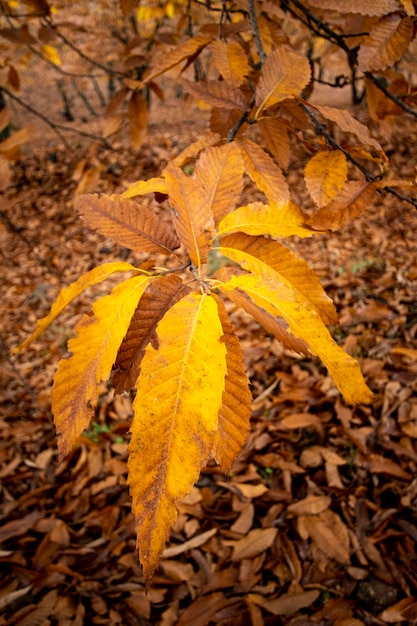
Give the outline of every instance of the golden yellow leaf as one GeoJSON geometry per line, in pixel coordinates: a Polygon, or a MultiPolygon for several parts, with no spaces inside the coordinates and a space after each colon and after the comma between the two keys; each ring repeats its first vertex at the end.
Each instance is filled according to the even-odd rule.
{"type": "Polygon", "coordinates": [[[239,200],[243,187],[243,181],[244,167],[240,151],[234,142],[218,147],[210,148],[202,152],[196,164],[195,171],[195,178],[197,183],[203,189],[203,200],[207,207],[205,211],[212,213],[216,224],[228,213],[234,209],[239,200]]]}
{"type": "Polygon", "coordinates": [[[145,195],[149,193],[157,193],[166,194],[167,192],[165,180],[163,178],[155,177],[147,180],[142,180],[136,181],[129,186],[121,195],[122,198],[133,198],[139,196],[145,195]]]}
{"type": "Polygon", "coordinates": [[[214,80],[208,81],[201,81],[197,83],[184,79],[183,78],[182,83],[185,89],[195,98],[204,102],[213,107],[229,110],[238,109],[245,112],[248,108],[248,101],[246,95],[239,89],[230,85],[224,81],[218,81],[214,80]]]}
{"type": "Polygon", "coordinates": [[[58,437],[59,456],[61,460],[69,453],[82,433],[89,426],[100,391],[99,384],[108,379],[120,345],[127,331],[130,321],[139,301],[151,278],[142,276],[136,276],[121,283],[112,290],[111,294],[100,299],[93,305],[93,316],[85,315],[76,328],[76,336],[68,341],[68,350],[72,355],[67,359],[62,359],[59,363],[52,391],[52,409],[58,437]]]}
{"type": "Polygon", "coordinates": [[[133,250],[151,253],[171,254],[181,245],[171,226],[145,205],[139,205],[128,198],[117,195],[102,195],[90,194],[81,196],[78,200],[77,208],[87,225],[106,237],[110,237],[119,244],[133,250]]]}
{"type": "Polygon", "coordinates": [[[362,72],[383,70],[395,64],[402,56],[407,49],[413,36],[413,22],[411,17],[402,18],[398,13],[384,16],[371,31],[359,48],[358,57],[358,64],[359,68],[362,72]]]}
{"type": "Polygon", "coordinates": [[[288,122],[282,118],[272,117],[264,117],[258,120],[258,125],[268,149],[278,162],[279,166],[285,170],[288,168],[290,160],[290,145],[288,133],[288,122]]]}
{"type": "Polygon", "coordinates": [[[175,226],[179,236],[187,251],[194,266],[198,268],[207,261],[207,257],[213,224],[213,214],[210,207],[204,202],[203,189],[193,178],[186,176],[181,169],[170,164],[165,171],[165,179],[167,187],[167,191],[175,213],[175,226]]]}
{"type": "Polygon", "coordinates": [[[221,246],[241,250],[266,264],[271,269],[286,280],[308,300],[311,306],[315,307],[319,313],[324,323],[329,324],[337,323],[337,314],[332,301],[325,292],[318,276],[309,266],[305,260],[299,257],[284,245],[263,237],[252,237],[245,234],[235,234],[222,239],[221,246]]]}
{"type": "Polygon", "coordinates": [[[60,56],[58,50],[54,47],[50,45],[45,45],[41,46],[41,51],[44,56],[52,63],[57,66],[61,66],[61,61],[60,56]]]}
{"type": "Polygon", "coordinates": [[[221,300],[215,297],[218,307],[219,316],[223,331],[223,339],[226,349],[226,356],[227,372],[225,380],[225,387],[222,399],[222,403],[218,417],[218,428],[212,453],[214,458],[224,472],[229,473],[233,462],[241,451],[246,441],[249,429],[249,422],[251,414],[251,405],[252,397],[249,387],[249,383],[245,368],[243,352],[225,308],[221,300]]]}
{"type": "Polygon", "coordinates": [[[79,295],[88,287],[100,283],[113,274],[119,272],[127,272],[129,271],[142,272],[129,263],[123,262],[115,262],[99,266],[81,276],[77,281],[62,289],[57,298],[52,306],[49,314],[43,318],[38,320],[34,333],[29,337],[19,346],[13,351],[19,352],[27,347],[33,341],[52,323],[68,304],[74,300],[79,295]]]}
{"type": "Polygon", "coordinates": [[[364,181],[349,181],[334,201],[318,210],[309,220],[309,224],[312,228],[324,230],[335,230],[348,223],[354,218],[358,216],[371,207],[377,192],[377,184],[364,181]]]}
{"type": "MultiPolygon", "coordinates": [[[[271,334],[288,348],[300,354],[309,355],[311,354],[308,349],[306,343],[289,332],[285,326],[286,322],[275,317],[259,306],[255,305],[249,297],[238,289],[228,290],[224,293],[235,305],[241,308],[249,314],[271,334]]],[[[233,272],[223,270],[230,270],[233,268],[222,268],[219,278],[225,282],[233,275],[233,272]]],[[[218,289],[222,292],[222,285],[218,285],[218,289]]]]}
{"type": "Polygon", "coordinates": [[[310,195],[318,207],[326,206],[331,201],[335,198],[344,186],[347,178],[347,163],[345,155],[340,151],[324,151],[318,153],[311,158],[307,164],[304,171],[306,185],[310,195]]]}
{"type": "Polygon", "coordinates": [[[255,143],[246,138],[237,141],[241,149],[246,171],[249,176],[270,202],[280,202],[289,200],[290,194],[288,184],[280,169],[266,152],[255,143]]]}
{"type": "Polygon", "coordinates": [[[154,278],[145,291],[140,300],[138,307],[133,315],[126,335],[120,347],[115,364],[112,381],[117,394],[123,391],[130,391],[136,384],[140,369],[140,364],[146,346],[152,338],[158,323],[173,304],[189,293],[190,288],[185,285],[179,277],[174,274],[167,275],[154,278]]]}
{"type": "Polygon", "coordinates": [[[281,201],[268,204],[257,202],[245,206],[239,207],[221,221],[218,228],[218,235],[224,235],[236,232],[243,232],[252,235],[259,235],[268,234],[272,237],[277,238],[282,238],[292,236],[297,236],[303,238],[312,236],[318,232],[305,225],[307,218],[302,212],[299,207],[290,201],[281,201]]]}
{"type": "Polygon", "coordinates": [[[143,82],[148,83],[158,76],[166,72],[185,60],[196,55],[211,42],[212,38],[205,35],[198,35],[189,39],[184,42],[173,47],[164,46],[158,50],[157,55],[150,69],[144,76],[143,82]]]}
{"type": "Polygon", "coordinates": [[[305,341],[312,353],[319,357],[327,368],[337,387],[348,403],[371,402],[372,394],[364,382],[358,362],[347,354],[333,339],[323,322],[317,309],[305,295],[286,278],[248,252],[230,246],[223,242],[219,250],[227,257],[240,264],[242,268],[252,273],[232,277],[228,282],[221,285],[221,290],[226,291],[238,289],[247,294],[254,303],[273,315],[283,317],[289,325],[289,329],[296,337],[300,337],[305,341]]]}
{"type": "Polygon", "coordinates": [[[239,87],[245,80],[251,70],[249,64],[247,55],[239,42],[233,41],[225,41],[219,39],[210,44],[209,48],[212,55],[213,61],[223,79],[233,87],[239,87]]]}
{"type": "Polygon", "coordinates": [[[326,10],[327,11],[332,10],[342,14],[349,13],[373,16],[383,16],[394,11],[398,11],[400,7],[397,0],[313,0],[309,0],[309,4],[314,7],[326,10]]]}
{"type": "Polygon", "coordinates": [[[311,77],[311,70],[309,60],[293,50],[284,46],[281,46],[272,52],[263,66],[261,75],[256,90],[256,106],[258,107],[255,118],[259,118],[264,110],[288,98],[300,95],[301,91],[309,84],[311,77]]]}
{"type": "Polygon", "coordinates": [[[147,104],[145,99],[139,91],[133,93],[129,102],[128,111],[128,117],[130,124],[130,131],[132,143],[136,150],[140,148],[145,138],[147,130],[147,119],[148,115],[147,108],[147,104]]]}
{"type": "Polygon", "coordinates": [[[210,296],[193,293],[183,298],[170,309],[158,325],[156,341],[148,346],[141,364],[141,370],[134,406],[135,417],[132,426],[132,437],[129,447],[129,483],[137,526],[137,543],[145,579],[149,581],[167,541],[170,529],[177,516],[175,501],[183,499],[191,490],[198,477],[201,467],[205,465],[212,450],[218,425],[218,415],[222,400],[226,371],[226,346],[222,340],[223,332],[215,300],[210,296]]]}

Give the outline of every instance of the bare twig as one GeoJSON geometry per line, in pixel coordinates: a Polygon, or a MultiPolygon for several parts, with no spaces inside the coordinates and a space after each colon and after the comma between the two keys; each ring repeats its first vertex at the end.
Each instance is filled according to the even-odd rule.
{"type": "Polygon", "coordinates": [[[258,54],[260,58],[262,66],[265,62],[267,57],[262,44],[260,33],[257,20],[255,4],[255,0],[248,0],[249,11],[250,21],[258,54]]]}

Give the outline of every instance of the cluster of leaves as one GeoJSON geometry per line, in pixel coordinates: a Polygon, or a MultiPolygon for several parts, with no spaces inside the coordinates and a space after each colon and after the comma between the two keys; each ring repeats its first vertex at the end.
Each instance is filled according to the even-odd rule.
{"type": "MultiPolygon", "coordinates": [[[[242,353],[223,299],[243,308],[291,350],[320,357],[347,403],[370,402],[372,394],[363,380],[358,363],[339,347],[325,327],[336,322],[335,310],[312,269],[279,240],[289,237],[311,237],[320,230],[334,230],[365,210],[380,191],[414,186],[413,181],[387,181],[388,157],[366,127],[345,110],[308,102],[315,83],[315,61],[301,52],[311,34],[346,54],[352,69],[366,76],[371,113],[384,121],[412,106],[414,96],[411,87],[396,79],[391,68],[409,48],[414,34],[415,7],[410,3],[388,0],[327,3],[315,0],[304,3],[290,0],[279,4],[251,2],[189,7],[188,13],[175,22],[174,37],[162,36],[142,77],[123,86],[116,99],[120,106],[132,89],[138,136],[142,134],[142,90],[149,87],[158,92],[156,80],[179,67],[181,71],[207,56],[210,78],[196,82],[183,78],[182,85],[195,98],[211,108],[210,130],[167,165],[159,177],[133,183],[122,195],[82,195],[77,206],[86,224],[125,247],[150,255],[143,268],[119,261],[93,269],[61,292],[47,317],[39,321],[35,332],[21,347],[27,347],[81,291],[120,271],[134,273],[93,305],[92,314],[84,316],[68,346],[70,357],[60,361],[51,397],[62,459],[69,453],[93,417],[101,382],[111,378],[117,392],[136,390],[129,462],[129,482],[137,525],[138,546],[145,579],[150,580],[176,517],[175,503],[187,495],[211,456],[226,473],[245,442],[252,404],[242,353]],[[316,211],[309,215],[298,206],[288,181],[292,140],[302,143],[308,156],[304,171],[305,186],[316,211]],[[240,204],[246,182],[262,200],[240,204]],[[160,268],[160,255],[174,257],[169,267],[160,268]],[[338,143],[330,130],[333,124],[345,139],[338,143]],[[142,197],[152,194],[160,206],[154,208],[142,197]],[[199,23],[206,11],[220,19],[199,23]],[[179,40],[185,19],[188,23],[188,38],[179,40]],[[200,31],[191,34],[194,10],[200,31]],[[397,87],[395,96],[388,89],[390,76],[397,87]],[[345,26],[339,27],[342,9],[345,26]],[[290,35],[295,22],[297,37],[290,35]]],[[[136,3],[122,3],[127,13],[136,3]]]]}

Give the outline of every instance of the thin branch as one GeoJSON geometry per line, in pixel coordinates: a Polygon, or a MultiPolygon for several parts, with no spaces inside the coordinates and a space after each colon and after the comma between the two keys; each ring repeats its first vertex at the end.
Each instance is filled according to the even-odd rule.
{"type": "Polygon", "coordinates": [[[1,89],[5,94],[24,108],[29,111],[48,125],[60,138],[68,149],[72,151],[72,148],[65,138],[62,132],[69,132],[101,142],[106,148],[111,148],[111,146],[106,139],[97,135],[83,131],[77,128],[72,128],[52,121],[42,113],[21,99],[8,89],[2,86],[1,89]]]}
{"type": "MultiPolygon", "coordinates": [[[[90,78],[95,76],[90,73],[77,73],[69,72],[63,69],[58,65],[54,63],[48,58],[33,46],[28,44],[28,47],[32,53],[40,58],[44,62],[53,68],[57,72],[67,77],[74,78],[90,78]]],[[[97,73],[96,77],[101,77],[97,73]]]]}
{"type": "Polygon", "coordinates": [[[405,112],[417,117],[417,110],[412,108],[405,103],[401,98],[394,94],[389,91],[384,84],[383,80],[375,76],[370,72],[365,72],[365,76],[388,98],[397,105],[405,112]]]}
{"type": "Polygon", "coordinates": [[[249,12],[250,21],[258,54],[260,58],[262,66],[265,62],[267,57],[265,51],[264,51],[257,20],[255,4],[255,0],[248,0],[249,12]]]}
{"type": "Polygon", "coordinates": [[[417,210],[417,198],[415,199],[409,197],[404,195],[399,192],[394,188],[388,185],[382,188],[381,191],[385,191],[393,195],[399,199],[399,200],[404,201],[410,204],[412,204],[417,210]]]}

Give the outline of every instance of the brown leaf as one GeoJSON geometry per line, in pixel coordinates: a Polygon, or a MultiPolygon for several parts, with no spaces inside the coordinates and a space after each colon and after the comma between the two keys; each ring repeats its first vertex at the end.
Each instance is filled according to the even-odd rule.
{"type": "Polygon", "coordinates": [[[207,531],[195,536],[187,541],[183,542],[183,543],[166,548],[165,549],[162,555],[163,558],[171,558],[183,553],[189,550],[199,547],[203,545],[212,537],[217,533],[217,528],[212,528],[207,531]]]}
{"type": "Polygon", "coordinates": [[[248,139],[244,138],[238,142],[241,148],[245,166],[246,172],[270,202],[277,201],[277,202],[290,200],[290,194],[288,184],[280,169],[266,152],[256,144],[248,139]]]}
{"type": "Polygon", "coordinates": [[[262,529],[256,528],[249,532],[247,536],[237,542],[236,543],[233,548],[233,553],[231,559],[233,561],[240,561],[244,559],[250,559],[262,553],[272,546],[276,538],[278,532],[276,528],[270,528],[262,529]]]}
{"type": "Polygon", "coordinates": [[[395,64],[402,56],[407,49],[413,36],[413,23],[410,17],[402,18],[398,13],[386,15],[380,20],[365,39],[359,49],[358,60],[359,68],[362,72],[383,70],[395,64]]]}
{"type": "Polygon", "coordinates": [[[113,381],[116,393],[128,391],[134,387],[139,374],[141,360],[144,353],[144,349],[151,338],[159,321],[170,307],[181,298],[189,293],[190,289],[182,283],[181,279],[173,274],[169,274],[152,281],[144,293],[130,323],[128,331],[120,347],[114,368],[113,381]]]}
{"type": "Polygon", "coordinates": [[[248,103],[247,98],[244,93],[237,88],[230,85],[223,81],[202,81],[195,83],[183,78],[182,83],[184,87],[193,97],[206,103],[213,107],[229,110],[237,109],[243,111],[248,110],[248,103]]]}
{"type": "Polygon", "coordinates": [[[375,183],[369,183],[365,181],[348,181],[343,189],[335,200],[326,206],[318,210],[309,221],[309,225],[317,229],[325,229],[333,231],[345,225],[371,207],[377,192],[377,187],[375,183]]]}
{"type": "Polygon", "coordinates": [[[353,3],[352,0],[309,0],[309,4],[314,7],[328,11],[330,10],[339,12],[340,14],[351,13],[374,16],[383,16],[391,12],[399,10],[401,8],[396,0],[355,0],[353,3]]]}
{"type": "Polygon", "coordinates": [[[288,123],[284,119],[276,117],[264,117],[259,120],[258,124],[268,149],[276,159],[280,167],[287,171],[290,160],[290,145],[288,133],[288,123]]]}
{"type": "Polygon", "coordinates": [[[132,144],[136,149],[140,148],[145,138],[147,129],[147,104],[145,99],[140,92],[134,92],[131,97],[128,108],[128,117],[130,124],[130,128],[132,144]]]}
{"type": "Polygon", "coordinates": [[[320,590],[310,590],[298,593],[292,593],[290,592],[283,595],[276,599],[270,600],[262,600],[261,605],[265,610],[275,615],[291,615],[311,605],[316,601],[320,594],[320,590]]]}
{"type": "Polygon", "coordinates": [[[81,196],[78,201],[78,209],[88,226],[97,230],[101,234],[114,240],[119,244],[126,247],[144,252],[170,254],[179,246],[179,241],[172,229],[151,210],[147,206],[138,204],[128,198],[116,196],[90,194],[81,196]]]}

